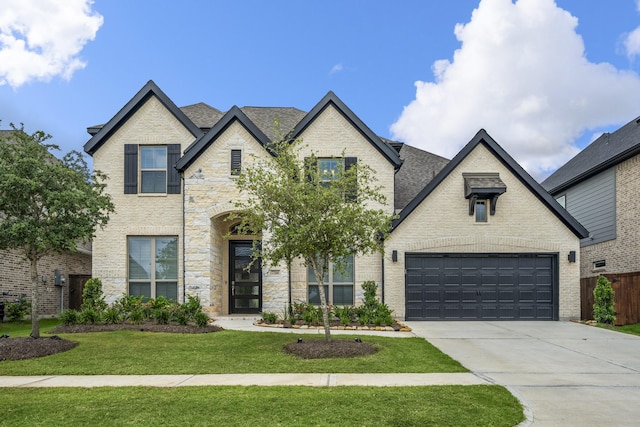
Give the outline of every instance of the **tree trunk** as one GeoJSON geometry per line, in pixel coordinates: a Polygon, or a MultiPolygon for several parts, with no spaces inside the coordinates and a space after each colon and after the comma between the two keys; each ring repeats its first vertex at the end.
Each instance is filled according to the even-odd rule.
{"type": "Polygon", "coordinates": [[[312,265],[316,278],[318,285],[318,289],[320,298],[321,306],[323,321],[325,332],[325,341],[330,343],[331,339],[329,319],[329,315],[328,311],[329,309],[324,289],[324,267],[320,273],[316,265],[312,265]]]}
{"type": "Polygon", "coordinates": [[[31,308],[31,313],[32,327],[31,336],[34,338],[39,338],[40,336],[38,314],[38,304],[39,300],[38,296],[39,292],[39,277],[37,267],[37,259],[30,259],[30,268],[32,289],[31,308]]]}

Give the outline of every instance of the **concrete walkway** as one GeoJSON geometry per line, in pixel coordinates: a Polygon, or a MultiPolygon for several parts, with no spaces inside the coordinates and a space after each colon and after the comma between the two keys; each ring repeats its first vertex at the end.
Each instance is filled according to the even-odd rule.
{"type": "Polygon", "coordinates": [[[640,337],[570,322],[520,322],[407,322],[415,334],[424,338],[479,376],[493,383],[507,386],[528,408],[529,422],[536,426],[640,426],[640,337]]]}

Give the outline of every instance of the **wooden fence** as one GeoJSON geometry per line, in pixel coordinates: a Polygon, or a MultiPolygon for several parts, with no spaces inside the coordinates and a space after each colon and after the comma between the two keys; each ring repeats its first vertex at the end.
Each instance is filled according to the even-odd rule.
{"type": "MultiPolygon", "coordinates": [[[[616,313],[616,325],[622,325],[640,323],[640,272],[633,273],[613,274],[602,274],[612,283],[612,287],[615,293],[614,300],[614,309],[616,313]]],[[[589,320],[593,319],[593,310],[594,298],[593,294],[597,281],[598,277],[581,278],[581,320],[589,320]]]]}

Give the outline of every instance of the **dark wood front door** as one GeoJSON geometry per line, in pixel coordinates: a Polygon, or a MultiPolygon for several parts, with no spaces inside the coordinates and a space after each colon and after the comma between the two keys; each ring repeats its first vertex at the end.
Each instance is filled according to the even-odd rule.
{"type": "Polygon", "coordinates": [[[262,281],[261,266],[259,261],[254,262],[249,268],[252,260],[252,241],[229,241],[229,264],[230,268],[229,275],[229,279],[230,313],[260,313],[262,304],[262,281]]]}
{"type": "Polygon", "coordinates": [[[91,277],[90,275],[69,275],[69,309],[81,310],[82,301],[82,297],[84,285],[91,277]]]}

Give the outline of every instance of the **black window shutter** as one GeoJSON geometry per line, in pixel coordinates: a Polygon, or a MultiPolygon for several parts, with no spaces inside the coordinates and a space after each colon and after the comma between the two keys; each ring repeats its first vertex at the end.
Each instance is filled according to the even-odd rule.
{"type": "Polygon", "coordinates": [[[181,190],[181,184],[180,175],[178,171],[175,166],[178,161],[180,157],[181,152],[181,148],[180,144],[167,144],[167,194],[180,194],[181,190]]]}
{"type": "Polygon", "coordinates": [[[231,164],[230,171],[231,175],[240,175],[241,171],[242,161],[242,151],[238,149],[232,149],[231,152],[231,164]]]}
{"type": "MultiPolygon", "coordinates": [[[[347,171],[353,166],[357,163],[357,157],[345,157],[344,160],[345,171],[347,171]]],[[[357,188],[354,187],[352,190],[347,193],[346,197],[348,201],[356,202],[357,198],[357,188]]]]}
{"type": "Polygon", "coordinates": [[[138,144],[124,144],[124,194],[137,194],[138,190],[138,144]]]}

